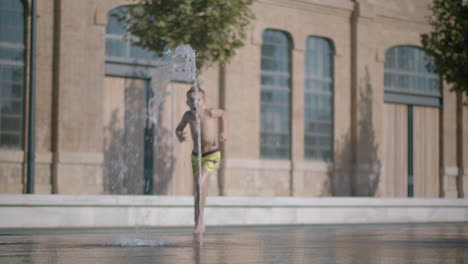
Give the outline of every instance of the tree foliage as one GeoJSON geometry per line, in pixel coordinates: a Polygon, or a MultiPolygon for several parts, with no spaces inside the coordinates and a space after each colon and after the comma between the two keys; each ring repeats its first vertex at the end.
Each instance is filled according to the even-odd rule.
{"type": "Polygon", "coordinates": [[[127,32],[136,37],[134,44],[161,54],[167,48],[174,48],[179,45],[190,44],[197,53],[197,69],[215,62],[226,62],[234,55],[237,48],[242,47],[246,34],[246,27],[254,17],[249,7],[254,0],[137,0],[135,5],[130,5],[116,16],[127,25],[127,32]]]}
{"type": "Polygon", "coordinates": [[[434,0],[432,6],[432,15],[430,19],[430,23],[433,27],[433,31],[429,33],[421,35],[422,45],[426,52],[433,57],[439,74],[446,80],[446,82],[453,85],[453,91],[462,92],[468,95],[468,5],[466,0],[434,0]]]}

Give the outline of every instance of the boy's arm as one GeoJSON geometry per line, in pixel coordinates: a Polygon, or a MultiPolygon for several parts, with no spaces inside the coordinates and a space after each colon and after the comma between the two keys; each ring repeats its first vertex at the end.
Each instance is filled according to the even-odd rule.
{"type": "Polygon", "coordinates": [[[221,109],[213,109],[211,114],[212,114],[213,117],[222,119],[221,120],[220,135],[220,141],[226,141],[228,137],[227,128],[227,116],[225,111],[221,109]]]}
{"type": "Polygon", "coordinates": [[[175,132],[177,137],[179,141],[180,142],[186,141],[185,140],[185,133],[184,135],[183,131],[188,122],[187,117],[187,111],[183,116],[180,122],[176,128],[175,132]]]}

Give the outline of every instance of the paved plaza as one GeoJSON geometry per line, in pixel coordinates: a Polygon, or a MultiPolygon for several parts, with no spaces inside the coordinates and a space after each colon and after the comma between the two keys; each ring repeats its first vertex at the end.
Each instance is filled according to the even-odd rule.
{"type": "Polygon", "coordinates": [[[87,263],[111,264],[128,263],[192,263],[196,264],[207,263],[219,264],[226,263],[269,263],[273,264],[296,263],[354,263],[358,264],[375,263],[425,263],[468,263],[468,222],[454,224],[409,224],[387,225],[327,225],[305,226],[208,227],[206,234],[201,237],[192,236],[192,228],[137,228],[115,229],[6,229],[0,230],[0,263],[29,263],[33,264],[48,263],[87,263]]]}

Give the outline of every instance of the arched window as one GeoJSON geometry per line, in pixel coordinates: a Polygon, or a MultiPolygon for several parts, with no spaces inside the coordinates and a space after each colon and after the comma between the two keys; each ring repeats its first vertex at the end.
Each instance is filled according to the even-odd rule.
{"type": "Polygon", "coordinates": [[[285,159],[290,159],[290,113],[291,67],[291,43],[290,39],[286,33],[276,30],[265,30],[263,33],[263,41],[261,49],[261,116],[260,155],[262,158],[285,159]]]}
{"type": "Polygon", "coordinates": [[[21,149],[23,140],[23,114],[24,92],[25,56],[25,30],[24,7],[21,0],[2,0],[0,3],[0,148],[21,149]]]}
{"type": "Polygon", "coordinates": [[[307,40],[306,44],[305,61],[304,113],[305,113],[304,122],[304,158],[307,160],[317,160],[330,161],[333,157],[333,59],[334,51],[332,46],[328,40],[324,38],[311,36],[307,40]]]}
{"type": "Polygon", "coordinates": [[[385,102],[409,104],[429,106],[439,106],[441,97],[440,80],[438,74],[436,73],[432,58],[426,54],[422,49],[411,46],[397,46],[388,50],[385,57],[384,84],[385,95],[384,98],[385,102]]]}
{"type": "Polygon", "coordinates": [[[121,6],[111,10],[108,15],[108,21],[106,29],[106,74],[130,77],[142,77],[149,78],[147,69],[160,65],[163,61],[160,56],[159,58],[155,53],[132,44],[132,40],[137,38],[131,35],[124,39],[125,33],[125,25],[123,22],[119,22],[115,16],[121,12],[127,7],[121,6]]]}

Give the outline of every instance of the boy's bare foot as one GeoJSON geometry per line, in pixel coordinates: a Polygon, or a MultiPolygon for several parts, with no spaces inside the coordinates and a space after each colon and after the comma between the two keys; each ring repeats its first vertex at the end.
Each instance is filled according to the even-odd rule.
{"type": "Polygon", "coordinates": [[[203,233],[203,230],[199,227],[198,227],[194,230],[193,234],[194,232],[194,235],[199,235],[203,233]]]}
{"type": "Polygon", "coordinates": [[[205,226],[197,226],[194,231],[194,234],[197,235],[204,234],[202,233],[206,232],[205,226]]]}

